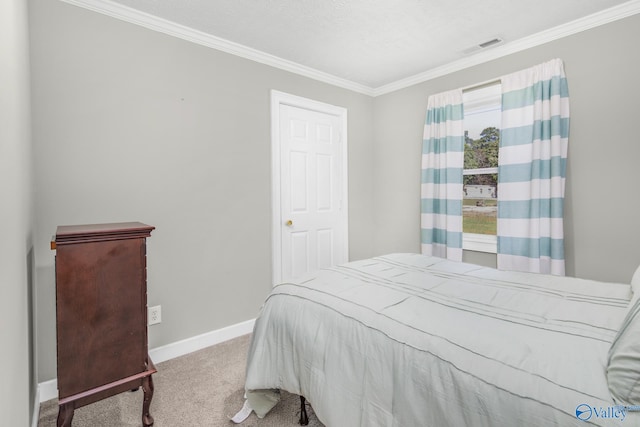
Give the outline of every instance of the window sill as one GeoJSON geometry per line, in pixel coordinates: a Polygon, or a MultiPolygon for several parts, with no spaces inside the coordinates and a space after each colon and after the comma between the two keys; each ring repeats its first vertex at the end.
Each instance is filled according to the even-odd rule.
{"type": "Polygon", "coordinates": [[[497,254],[497,237],[494,235],[489,235],[469,233],[463,233],[463,249],[472,251],[490,253],[497,254]]]}

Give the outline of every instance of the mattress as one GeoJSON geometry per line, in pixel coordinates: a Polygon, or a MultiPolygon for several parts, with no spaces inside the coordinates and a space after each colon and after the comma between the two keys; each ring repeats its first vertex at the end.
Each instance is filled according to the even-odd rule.
{"type": "Polygon", "coordinates": [[[630,413],[614,405],[606,381],[607,353],[628,309],[631,292],[629,284],[608,283],[565,277],[504,271],[415,254],[391,254],[326,269],[296,282],[277,285],[266,300],[257,319],[248,356],[245,387],[250,405],[261,418],[278,402],[278,389],[302,395],[310,402],[319,420],[328,426],[434,426],[527,426],[640,425],[640,413],[630,413]]]}

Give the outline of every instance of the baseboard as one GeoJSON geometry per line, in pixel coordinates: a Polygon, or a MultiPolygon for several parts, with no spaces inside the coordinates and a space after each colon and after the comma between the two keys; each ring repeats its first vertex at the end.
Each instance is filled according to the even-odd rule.
{"type": "MultiPolygon", "coordinates": [[[[217,344],[251,333],[256,319],[252,319],[247,321],[209,332],[149,350],[149,355],[155,364],[165,361],[217,344]]],[[[53,379],[38,384],[38,389],[36,392],[36,396],[38,404],[34,405],[34,413],[39,412],[39,404],[57,397],[57,380],[53,379]]],[[[38,416],[34,415],[35,423],[33,427],[37,426],[38,416]]]]}
{"type": "Polygon", "coordinates": [[[149,355],[153,362],[157,364],[210,346],[224,342],[237,337],[251,333],[256,319],[252,319],[247,321],[209,332],[183,340],[149,350],[149,355]]]}
{"type": "Polygon", "coordinates": [[[58,396],[57,389],[57,379],[53,379],[51,380],[45,381],[38,384],[38,390],[37,394],[39,397],[39,403],[41,403],[55,398],[58,396]]]}

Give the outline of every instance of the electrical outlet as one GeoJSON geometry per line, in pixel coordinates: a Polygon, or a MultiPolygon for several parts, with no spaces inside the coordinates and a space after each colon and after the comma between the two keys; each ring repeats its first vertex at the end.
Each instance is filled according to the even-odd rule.
{"type": "Polygon", "coordinates": [[[160,305],[152,307],[148,307],[148,325],[152,325],[156,324],[161,323],[161,307],[160,305]]]}

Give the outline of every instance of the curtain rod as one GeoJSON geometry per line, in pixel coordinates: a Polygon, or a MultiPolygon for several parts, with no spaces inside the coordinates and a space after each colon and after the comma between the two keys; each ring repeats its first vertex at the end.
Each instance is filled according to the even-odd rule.
{"type": "Polygon", "coordinates": [[[501,78],[496,78],[498,79],[493,79],[467,86],[461,88],[462,92],[480,89],[484,87],[490,86],[492,85],[501,83],[501,78]]]}

